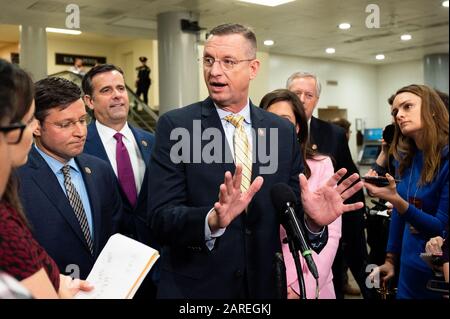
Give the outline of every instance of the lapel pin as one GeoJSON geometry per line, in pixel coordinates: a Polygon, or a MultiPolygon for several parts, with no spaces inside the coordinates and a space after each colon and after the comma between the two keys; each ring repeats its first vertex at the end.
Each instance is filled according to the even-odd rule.
{"type": "Polygon", "coordinates": [[[260,128],[258,130],[258,135],[262,137],[265,135],[264,129],[260,128]]]}
{"type": "Polygon", "coordinates": [[[149,146],[148,145],[147,141],[143,140],[142,139],[141,144],[145,147],[149,146]]]}
{"type": "Polygon", "coordinates": [[[85,167],[85,171],[87,174],[91,174],[92,172],[90,168],[89,167],[85,167]]]}

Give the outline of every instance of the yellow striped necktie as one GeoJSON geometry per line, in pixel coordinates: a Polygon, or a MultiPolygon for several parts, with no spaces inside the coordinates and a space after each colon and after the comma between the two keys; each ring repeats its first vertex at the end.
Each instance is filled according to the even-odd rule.
{"type": "Polygon", "coordinates": [[[234,153],[235,164],[242,164],[242,172],[241,191],[246,192],[250,186],[251,182],[252,166],[252,151],[249,145],[248,137],[246,133],[243,125],[244,117],[240,115],[229,115],[225,117],[225,120],[232,124],[235,128],[233,137],[234,153]]]}

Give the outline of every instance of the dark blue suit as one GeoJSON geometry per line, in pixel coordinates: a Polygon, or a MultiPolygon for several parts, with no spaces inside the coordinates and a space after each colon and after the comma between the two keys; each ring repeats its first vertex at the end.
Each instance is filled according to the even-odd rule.
{"type": "Polygon", "coordinates": [[[20,194],[26,215],[31,225],[32,231],[35,237],[57,264],[61,273],[66,273],[66,268],[69,275],[73,269],[71,265],[78,265],[80,270],[80,278],[85,279],[92,268],[96,259],[110,236],[116,232],[122,218],[122,205],[114,179],[114,173],[106,163],[93,156],[82,154],[74,158],[81,171],[89,198],[93,219],[94,243],[94,257],[90,252],[78,221],[69,202],[60,185],[57,178],[48,165],[36,149],[32,146],[27,164],[17,170],[20,181],[20,194]]]}
{"type": "MultiPolygon", "coordinates": [[[[126,234],[145,244],[152,246],[153,243],[149,232],[147,219],[148,173],[148,168],[146,170],[143,181],[136,205],[136,207],[132,207],[127,197],[120,187],[118,187],[121,195],[124,208],[124,215],[126,227],[126,234]]],[[[84,153],[95,156],[107,162],[110,167],[112,168],[105,149],[98,133],[95,122],[92,122],[88,127],[88,133],[84,149],[84,153]]],[[[150,161],[150,157],[154,142],[154,138],[153,134],[129,125],[130,128],[135,138],[144,161],[147,167],[150,161]]],[[[116,177],[116,183],[119,185],[116,177]]]]}
{"type": "MultiPolygon", "coordinates": [[[[135,207],[131,205],[127,197],[118,185],[124,208],[125,229],[125,234],[137,240],[158,250],[159,248],[150,231],[147,212],[149,196],[148,189],[148,166],[150,161],[150,157],[154,143],[154,135],[139,128],[129,126],[134,136],[142,156],[147,168],[145,172],[144,177],[135,207]]],[[[94,121],[88,127],[88,133],[84,149],[84,153],[93,155],[107,162],[112,170],[112,167],[103,144],[94,121]]],[[[149,281],[152,280],[157,283],[159,276],[157,263],[152,269],[151,274],[147,277],[135,296],[135,298],[152,298],[156,293],[156,287],[149,281]]],[[[115,182],[119,185],[117,177],[115,175],[115,182]]]]}
{"type": "MultiPolygon", "coordinates": [[[[276,284],[274,266],[275,253],[281,250],[277,215],[270,199],[270,189],[276,183],[283,182],[288,184],[299,194],[298,174],[303,170],[300,152],[294,128],[288,121],[251,105],[251,121],[257,135],[262,135],[262,129],[266,129],[267,140],[265,144],[268,154],[270,142],[269,128],[278,128],[278,140],[272,141],[278,150],[278,169],[275,174],[265,174],[263,188],[255,195],[247,210],[232,222],[221,237],[217,238],[214,247],[211,251],[205,245],[205,217],[218,199],[219,185],[223,183],[225,171],[235,172],[235,163],[223,163],[224,154],[230,151],[220,119],[210,97],[204,101],[171,111],[160,117],[157,127],[155,149],[152,155],[150,169],[151,178],[149,189],[152,199],[150,203],[151,229],[162,246],[161,253],[161,277],[158,289],[158,298],[276,298],[276,284]],[[201,144],[202,149],[211,142],[211,137],[200,140],[200,136],[209,128],[220,129],[221,134],[219,143],[222,147],[222,161],[215,163],[195,162],[192,146],[196,143],[201,144]],[[190,132],[190,144],[188,152],[176,152],[190,159],[177,164],[171,160],[171,148],[180,140],[170,140],[170,136],[174,129],[190,132]],[[201,132],[194,133],[200,124],[194,120],[201,121],[201,132]]],[[[258,176],[263,165],[258,159],[252,166],[252,180],[258,176]]]]}

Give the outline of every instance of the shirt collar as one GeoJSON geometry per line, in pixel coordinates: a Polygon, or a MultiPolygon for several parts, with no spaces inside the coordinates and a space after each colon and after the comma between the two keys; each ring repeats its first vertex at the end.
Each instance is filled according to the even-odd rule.
{"type": "MultiPolygon", "coordinates": [[[[100,136],[104,137],[107,140],[114,139],[114,135],[118,132],[117,131],[105,125],[104,125],[97,120],[95,123],[97,129],[100,136]]],[[[123,128],[119,131],[127,140],[132,141],[134,137],[134,136],[127,122],[126,122],[123,128]]]]}
{"type": "Polygon", "coordinates": [[[54,174],[60,173],[62,167],[66,165],[67,163],[73,169],[77,172],[79,172],[79,169],[74,158],[71,158],[66,164],[62,163],[49,155],[45,153],[35,144],[34,146],[35,148],[43,158],[50,168],[54,174]]]}
{"type": "Polygon", "coordinates": [[[241,111],[237,113],[233,113],[229,111],[224,110],[216,105],[216,103],[214,103],[214,105],[216,109],[221,120],[225,121],[225,117],[231,114],[236,115],[238,114],[244,117],[244,119],[245,123],[250,124],[251,124],[250,105],[249,100],[247,100],[247,104],[246,105],[241,111]]]}

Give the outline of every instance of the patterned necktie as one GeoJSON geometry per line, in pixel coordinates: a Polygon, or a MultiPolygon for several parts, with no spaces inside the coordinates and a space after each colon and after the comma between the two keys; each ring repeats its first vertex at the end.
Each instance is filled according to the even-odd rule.
{"type": "Polygon", "coordinates": [[[116,149],[116,155],[117,171],[119,183],[122,189],[126,195],[131,205],[134,207],[136,203],[137,199],[137,193],[134,175],[129,154],[125,145],[122,139],[123,135],[120,133],[116,133],[113,137],[117,140],[116,149]]]}
{"type": "Polygon", "coordinates": [[[247,191],[250,186],[251,182],[252,166],[252,151],[249,146],[248,137],[245,131],[243,124],[244,117],[240,115],[229,115],[225,117],[225,120],[231,123],[235,128],[233,139],[234,150],[235,160],[235,164],[242,164],[242,172],[241,191],[243,192],[247,191]]]}
{"type": "Polygon", "coordinates": [[[80,197],[76,189],[71,180],[70,171],[70,165],[65,164],[61,170],[64,176],[64,184],[71,207],[72,207],[78,221],[91,253],[93,256],[93,243],[88,223],[85,211],[80,197]]]}

